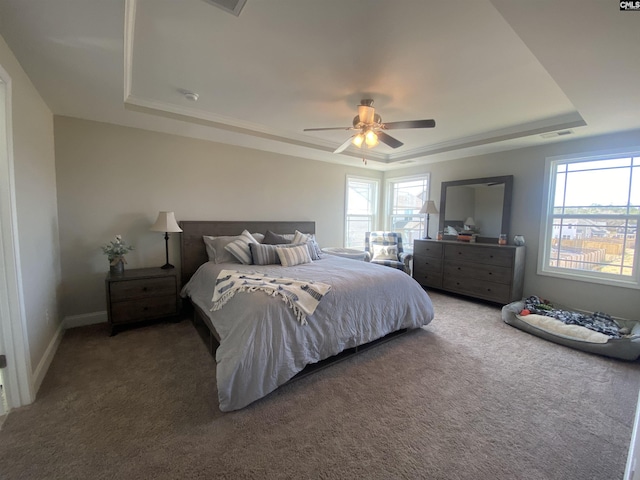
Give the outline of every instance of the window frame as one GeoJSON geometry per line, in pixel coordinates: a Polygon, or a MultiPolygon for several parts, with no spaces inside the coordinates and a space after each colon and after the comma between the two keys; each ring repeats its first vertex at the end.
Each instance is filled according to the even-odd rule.
{"type": "Polygon", "coordinates": [[[379,206],[380,200],[380,180],[376,178],[346,174],[345,183],[345,193],[344,216],[344,231],[343,246],[349,248],[356,248],[361,247],[364,249],[365,238],[363,233],[362,240],[362,245],[349,245],[349,219],[352,217],[369,217],[370,219],[371,229],[376,229],[379,224],[380,210],[379,206]],[[373,207],[373,212],[365,215],[361,215],[349,214],[349,193],[350,181],[354,181],[367,183],[373,186],[374,195],[375,197],[371,203],[373,207]]]}
{"type": "MultiPolygon", "coordinates": [[[[557,214],[553,213],[556,187],[558,165],[598,161],[614,160],[629,157],[637,159],[629,168],[633,169],[637,164],[640,153],[640,147],[636,148],[617,149],[573,155],[566,155],[547,157],[545,163],[543,201],[541,213],[540,234],[538,251],[537,274],[546,276],[625,288],[640,289],[640,235],[636,234],[634,249],[633,275],[627,277],[623,275],[565,268],[549,265],[554,219],[563,218],[581,218],[588,219],[592,217],[604,218],[610,214],[557,214]]],[[[640,227],[640,215],[627,214],[616,215],[615,218],[634,219],[640,227]]]]}
{"type": "MultiPolygon", "coordinates": [[[[385,201],[384,224],[386,230],[392,230],[393,206],[393,202],[394,184],[398,183],[415,181],[419,180],[423,180],[426,186],[425,191],[425,195],[424,202],[430,198],[430,186],[431,176],[430,172],[423,173],[406,176],[387,178],[385,184],[385,201]]],[[[426,215],[415,212],[415,214],[420,224],[420,233],[418,238],[424,238],[426,223],[426,215]]],[[[403,234],[403,247],[405,251],[413,252],[413,242],[403,234]]],[[[422,206],[420,204],[419,210],[422,206]]]]}

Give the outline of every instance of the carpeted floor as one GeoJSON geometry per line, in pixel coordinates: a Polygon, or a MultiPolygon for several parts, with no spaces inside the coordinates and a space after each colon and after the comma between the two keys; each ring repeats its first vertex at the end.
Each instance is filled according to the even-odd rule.
{"type": "Polygon", "coordinates": [[[538,339],[502,323],[499,308],[432,293],[437,316],[431,324],[280,389],[241,411],[224,414],[217,409],[214,363],[190,322],[162,323],[125,331],[111,338],[102,324],[67,331],[34,404],[11,412],[0,432],[0,479],[263,479],[267,478],[318,479],[595,479],[599,480],[622,479],[640,382],[640,363],[618,361],[579,352],[538,339]]]}

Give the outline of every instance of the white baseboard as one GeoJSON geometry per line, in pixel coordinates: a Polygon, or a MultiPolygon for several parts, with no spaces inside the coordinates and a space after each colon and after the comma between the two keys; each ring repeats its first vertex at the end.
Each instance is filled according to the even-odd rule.
{"type": "Polygon", "coordinates": [[[70,316],[64,318],[63,323],[65,329],[73,328],[90,325],[101,323],[105,323],[108,321],[107,312],[105,311],[101,311],[97,312],[70,316]]]}
{"type": "Polygon", "coordinates": [[[33,389],[34,392],[36,395],[47,372],[64,334],[63,322],[61,323],[57,329],[35,370],[32,375],[33,389]]]}
{"type": "Polygon", "coordinates": [[[51,340],[41,360],[32,374],[33,387],[33,391],[37,393],[46,374],[57,350],[66,329],[107,322],[107,311],[91,313],[65,317],[59,326],[51,340]]]}

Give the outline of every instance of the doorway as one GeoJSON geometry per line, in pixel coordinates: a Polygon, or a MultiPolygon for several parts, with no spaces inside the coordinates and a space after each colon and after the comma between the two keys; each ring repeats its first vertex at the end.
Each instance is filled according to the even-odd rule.
{"type": "Polygon", "coordinates": [[[30,358],[26,333],[25,313],[22,288],[18,242],[13,159],[12,124],[11,79],[6,71],[0,65],[0,356],[0,361],[5,367],[0,369],[0,415],[6,415],[10,409],[29,404],[34,398],[31,376],[30,358]]]}

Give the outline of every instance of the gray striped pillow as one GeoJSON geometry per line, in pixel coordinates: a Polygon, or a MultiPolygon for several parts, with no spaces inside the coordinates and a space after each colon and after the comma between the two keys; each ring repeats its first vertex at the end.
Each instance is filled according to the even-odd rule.
{"type": "Polygon", "coordinates": [[[280,263],[276,250],[278,246],[269,244],[250,243],[249,245],[251,254],[253,260],[253,264],[258,265],[271,265],[280,263]]]}
{"type": "Polygon", "coordinates": [[[312,262],[307,245],[303,243],[303,245],[292,246],[288,248],[279,247],[276,251],[283,266],[287,267],[312,262]]]}
{"type": "Polygon", "coordinates": [[[252,258],[249,244],[254,243],[258,243],[256,239],[245,229],[240,236],[235,240],[226,245],[225,249],[238,259],[242,264],[252,264],[252,258]]]}

